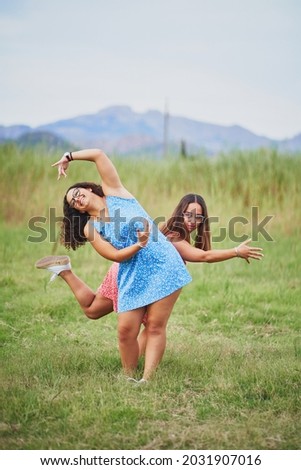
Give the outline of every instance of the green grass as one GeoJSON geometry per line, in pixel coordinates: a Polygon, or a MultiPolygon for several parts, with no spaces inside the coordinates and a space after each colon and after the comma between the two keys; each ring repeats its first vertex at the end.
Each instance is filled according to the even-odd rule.
{"type": "MultiPolygon", "coordinates": [[[[11,153],[11,162],[4,161],[1,172],[5,174],[0,237],[1,262],[0,281],[1,297],[0,312],[1,370],[0,423],[1,449],[299,449],[301,442],[301,349],[300,212],[296,181],[300,178],[300,157],[255,154],[247,166],[248,154],[209,162],[152,162],[122,161],[117,163],[129,188],[153,215],[168,214],[179,197],[189,191],[206,192],[210,215],[222,215],[220,223],[226,225],[232,215],[249,214],[251,205],[259,205],[262,217],[270,212],[275,216],[268,227],[274,242],[267,242],[261,236],[258,243],[265,249],[265,260],[249,264],[238,259],[216,264],[188,265],[194,281],[184,288],[169,321],[167,351],[155,377],[146,387],[136,387],[125,382],[121,374],[116,334],[116,313],[94,322],[86,318],[61,279],[49,285],[47,273],[33,268],[35,260],[51,252],[64,254],[66,250],[47,239],[40,243],[28,243],[28,219],[33,214],[47,214],[47,203],[59,209],[63,189],[83,175],[70,173],[69,180],[57,183],[49,165],[56,157],[11,153]],[[248,203],[242,190],[231,197],[235,187],[233,179],[237,173],[246,180],[250,199],[248,203]],[[161,176],[162,192],[157,190],[161,176]],[[22,172],[17,170],[22,158],[22,172]]],[[[110,263],[102,259],[88,246],[71,255],[74,271],[94,289],[99,285],[110,263]]],[[[214,244],[215,248],[235,246],[228,237],[224,242],[214,244]]]]}

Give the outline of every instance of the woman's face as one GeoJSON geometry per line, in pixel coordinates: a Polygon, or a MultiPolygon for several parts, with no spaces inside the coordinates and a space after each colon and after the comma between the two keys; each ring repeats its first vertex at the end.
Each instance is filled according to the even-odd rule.
{"type": "Polygon", "coordinates": [[[77,188],[73,188],[69,190],[66,196],[68,204],[70,205],[70,207],[74,208],[79,211],[88,211],[89,204],[91,199],[92,189],[90,188],[87,189],[78,187],[77,188]]]}
{"type": "Polygon", "coordinates": [[[204,218],[202,208],[200,204],[195,202],[193,202],[188,205],[186,209],[183,213],[184,220],[184,224],[186,229],[189,233],[193,232],[202,222],[203,224],[204,218]]]}

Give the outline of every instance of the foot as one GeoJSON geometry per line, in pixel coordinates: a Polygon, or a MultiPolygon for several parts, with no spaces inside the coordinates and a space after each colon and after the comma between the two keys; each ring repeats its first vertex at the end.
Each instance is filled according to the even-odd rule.
{"type": "Polygon", "coordinates": [[[50,281],[53,281],[62,271],[67,270],[71,270],[71,265],[70,258],[67,256],[49,256],[42,258],[35,263],[35,267],[39,269],[45,269],[51,272],[52,274],[50,281]]]}
{"type": "Polygon", "coordinates": [[[138,380],[134,379],[136,378],[130,377],[126,377],[126,381],[129,382],[134,383],[138,383],[138,380]]]}
{"type": "Polygon", "coordinates": [[[145,379],[143,378],[139,380],[138,383],[141,384],[146,384],[149,382],[145,379]]]}

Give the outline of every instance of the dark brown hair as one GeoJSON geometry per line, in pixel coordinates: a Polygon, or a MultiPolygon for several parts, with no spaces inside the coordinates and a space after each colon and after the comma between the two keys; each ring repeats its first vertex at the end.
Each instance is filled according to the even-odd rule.
{"type": "Polygon", "coordinates": [[[177,235],[178,239],[190,242],[190,235],[185,226],[183,213],[187,210],[188,205],[191,203],[198,203],[202,208],[202,214],[205,218],[204,221],[197,226],[195,241],[195,247],[207,251],[211,249],[211,239],[209,219],[206,203],[202,196],[195,194],[186,194],[180,201],[174,210],[172,215],[163,226],[161,231],[166,236],[172,236],[173,233],[177,235]]]}
{"type": "Polygon", "coordinates": [[[71,248],[75,250],[86,243],[87,239],[84,234],[84,228],[88,221],[90,216],[87,212],[83,213],[74,208],[70,206],[67,200],[67,194],[71,189],[76,188],[80,188],[91,189],[93,193],[101,197],[105,197],[101,186],[91,182],[81,182],[73,185],[68,188],[64,197],[63,204],[63,211],[64,215],[61,230],[61,242],[68,250],[71,248]]]}

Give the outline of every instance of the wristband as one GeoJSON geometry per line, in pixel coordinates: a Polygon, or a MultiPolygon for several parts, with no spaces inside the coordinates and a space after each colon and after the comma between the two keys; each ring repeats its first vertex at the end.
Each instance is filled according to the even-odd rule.
{"type": "Polygon", "coordinates": [[[67,152],[63,155],[67,158],[68,162],[71,162],[73,159],[72,152],[67,152]]]}
{"type": "Polygon", "coordinates": [[[145,248],[146,246],[147,245],[142,245],[141,242],[137,242],[138,246],[141,248],[145,248]]]}
{"type": "Polygon", "coordinates": [[[240,257],[238,248],[236,246],[234,249],[237,257],[240,257]]]}

